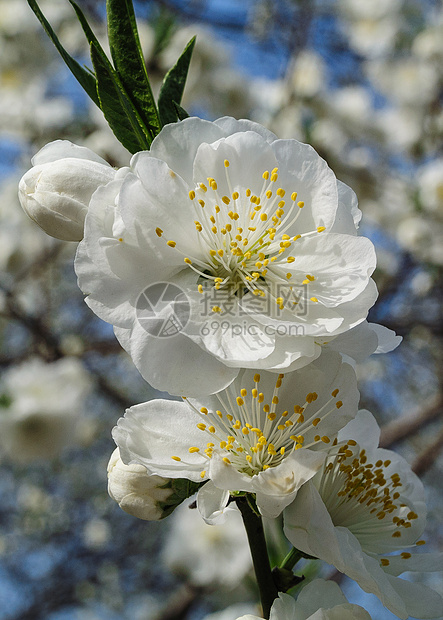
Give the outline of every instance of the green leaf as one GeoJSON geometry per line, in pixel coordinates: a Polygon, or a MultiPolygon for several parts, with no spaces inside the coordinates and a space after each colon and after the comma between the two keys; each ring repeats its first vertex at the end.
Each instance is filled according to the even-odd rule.
{"type": "Polygon", "coordinates": [[[161,127],[157,109],[150,85],[139,39],[132,0],[106,0],[107,14],[108,34],[111,53],[115,68],[125,89],[137,110],[151,141],[159,132],[161,127]]]}
{"type": "Polygon", "coordinates": [[[169,70],[164,79],[161,89],[158,101],[160,118],[162,126],[168,123],[176,122],[180,116],[177,111],[177,106],[180,105],[183,93],[196,38],[194,36],[189,42],[174,66],[169,70]]]}
{"type": "Polygon", "coordinates": [[[184,120],[185,118],[189,118],[189,116],[188,112],[174,101],[173,102],[174,106],[179,120],[184,120]]]}
{"type": "Polygon", "coordinates": [[[97,80],[100,105],[106,119],[115,135],[125,148],[132,153],[149,149],[149,143],[141,127],[131,102],[128,98],[115,72],[101,49],[93,42],[91,48],[91,56],[97,80]]]}
{"type": "Polygon", "coordinates": [[[100,107],[97,91],[97,84],[94,75],[89,71],[84,68],[74,59],[73,59],[61,44],[58,38],[49,23],[44,16],[35,0],[27,0],[30,7],[42,25],[45,31],[54,44],[68,67],[83,88],[96,105],[100,107]]]}

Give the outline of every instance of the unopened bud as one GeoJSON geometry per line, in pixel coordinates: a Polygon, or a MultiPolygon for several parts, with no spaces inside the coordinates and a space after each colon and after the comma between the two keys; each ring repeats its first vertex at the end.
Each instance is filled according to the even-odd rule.
{"type": "Polygon", "coordinates": [[[83,237],[84,222],[91,196],[98,187],[113,180],[116,172],[108,163],[89,149],[75,145],[68,141],[58,140],[43,147],[32,160],[34,167],[24,174],[19,184],[19,198],[24,211],[49,235],[65,241],[80,241],[83,237]]]}
{"type": "Polygon", "coordinates": [[[117,447],[112,454],[108,466],[108,493],[119,505],[124,511],[138,518],[151,521],[160,520],[167,516],[186,498],[195,493],[200,485],[186,480],[167,479],[156,475],[151,475],[143,465],[135,464],[125,465],[120,457],[119,449],[117,447]]]}

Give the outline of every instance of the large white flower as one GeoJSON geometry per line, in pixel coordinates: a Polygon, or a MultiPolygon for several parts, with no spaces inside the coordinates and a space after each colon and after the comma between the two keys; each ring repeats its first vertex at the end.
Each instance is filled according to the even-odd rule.
{"type": "MultiPolygon", "coordinates": [[[[331,581],[326,581],[322,579],[316,579],[304,587],[296,600],[287,594],[280,593],[278,598],[274,602],[271,609],[270,620],[371,620],[368,612],[358,605],[349,603],[337,584],[331,581]]],[[[258,616],[246,615],[236,620],[261,620],[258,616]]]]}
{"type": "Polygon", "coordinates": [[[375,266],[374,248],[368,239],[355,236],[360,214],[354,192],[338,180],[322,158],[309,146],[293,140],[280,140],[258,124],[226,118],[211,122],[193,118],[166,126],[152,144],[151,151],[136,154],[131,161],[131,174],[98,190],[92,198],[85,224],[85,236],[75,261],[80,287],[87,295],[87,303],[100,317],[114,325],[115,334],[147,381],[174,394],[203,394],[225,388],[243,367],[287,372],[305,365],[320,355],[322,344],[360,324],[377,297],[376,288],[370,276],[375,266]],[[162,282],[164,289],[147,288],[162,282]],[[176,285],[184,294],[172,294],[176,285]]]}
{"type": "Polygon", "coordinates": [[[326,454],[324,448],[333,442],[337,432],[356,414],[358,402],[355,373],[350,365],[342,363],[339,353],[326,352],[308,367],[285,375],[263,372],[259,374],[250,370],[242,371],[234,382],[222,392],[199,400],[187,399],[182,402],[155,400],[131,407],[113,430],[113,437],[119,447],[123,462],[141,464],[154,474],[170,478],[186,478],[195,482],[209,481],[199,489],[197,504],[203,517],[211,523],[229,502],[229,491],[242,491],[256,494],[257,505],[263,515],[275,518],[294,498],[301,485],[311,478],[322,465],[326,454]]]}
{"type": "Polygon", "coordinates": [[[403,620],[410,615],[417,618],[434,618],[443,615],[443,601],[436,592],[420,584],[401,579],[397,576],[406,571],[430,571],[443,570],[443,554],[419,554],[404,550],[421,546],[426,513],[423,486],[402,457],[391,451],[378,448],[379,428],[372,415],[362,410],[338,435],[339,443],[331,451],[321,471],[300,490],[294,502],[285,512],[285,534],[295,547],[305,553],[328,562],[353,579],[366,591],[376,594],[385,606],[403,620]]]}

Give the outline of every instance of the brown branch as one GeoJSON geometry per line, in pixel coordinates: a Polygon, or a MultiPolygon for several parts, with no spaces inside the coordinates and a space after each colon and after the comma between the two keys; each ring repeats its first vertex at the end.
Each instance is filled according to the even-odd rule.
{"type": "Polygon", "coordinates": [[[443,410],[443,395],[440,394],[429,402],[427,406],[421,412],[417,412],[409,416],[405,416],[389,423],[381,428],[380,447],[388,448],[412,435],[441,415],[443,410]]]}
{"type": "Polygon", "coordinates": [[[443,427],[433,441],[421,451],[412,464],[412,470],[419,476],[423,476],[432,466],[442,450],[443,450],[443,427]]]}

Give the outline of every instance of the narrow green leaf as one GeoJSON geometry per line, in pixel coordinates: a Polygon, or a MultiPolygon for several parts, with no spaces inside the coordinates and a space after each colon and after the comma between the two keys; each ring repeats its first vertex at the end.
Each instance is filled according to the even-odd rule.
{"type": "Polygon", "coordinates": [[[159,132],[161,127],[157,109],[150,85],[139,39],[132,0],[107,0],[106,5],[107,11],[108,34],[111,53],[115,68],[126,91],[130,97],[142,120],[152,140],[159,132]]]}
{"type": "Polygon", "coordinates": [[[109,62],[106,57],[104,59],[102,54],[103,50],[99,49],[95,43],[91,43],[91,56],[98,84],[98,92],[101,108],[107,121],[115,135],[122,145],[132,153],[142,150],[148,150],[150,145],[138,121],[131,102],[128,98],[109,62]]]}
{"type": "Polygon", "coordinates": [[[184,120],[185,118],[189,118],[190,115],[189,115],[187,111],[174,101],[173,102],[176,112],[179,121],[180,120],[184,120]]]}
{"type": "Polygon", "coordinates": [[[120,79],[106,55],[94,33],[90,27],[84,14],[74,0],[69,0],[75,11],[91,48],[91,56],[96,73],[100,103],[105,117],[114,133],[126,148],[132,152],[149,149],[152,140],[149,133],[146,133],[143,123],[122,84],[120,79]]]}
{"type": "Polygon", "coordinates": [[[178,117],[181,120],[176,107],[181,101],[185,85],[196,37],[192,37],[174,66],[169,70],[164,79],[161,89],[158,101],[160,118],[162,126],[168,123],[176,122],[178,117]]]}
{"type": "Polygon", "coordinates": [[[89,71],[84,68],[74,59],[73,59],[61,44],[58,38],[49,23],[44,16],[35,0],[27,0],[30,7],[42,25],[45,31],[59,52],[68,67],[83,88],[96,105],[100,107],[97,91],[97,84],[94,75],[89,71]]]}

